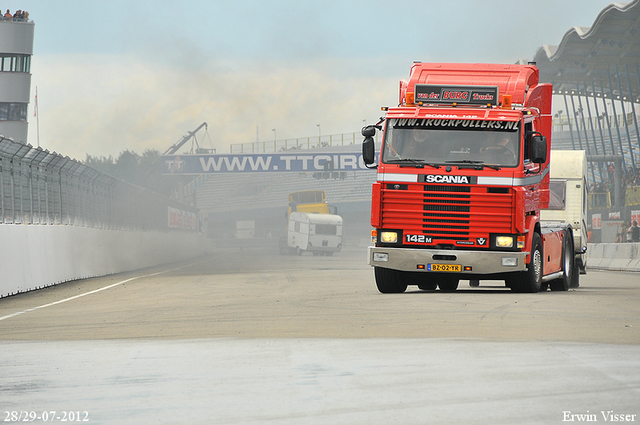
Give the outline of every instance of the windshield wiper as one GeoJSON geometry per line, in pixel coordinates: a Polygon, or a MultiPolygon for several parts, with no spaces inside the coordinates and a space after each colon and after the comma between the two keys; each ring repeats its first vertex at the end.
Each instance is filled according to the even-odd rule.
{"type": "Polygon", "coordinates": [[[406,163],[406,164],[420,168],[422,168],[426,165],[439,169],[440,167],[439,165],[427,162],[428,161],[417,159],[403,158],[401,159],[396,159],[385,161],[388,163],[406,163]]]}
{"type": "Polygon", "coordinates": [[[495,170],[500,170],[500,167],[496,165],[486,164],[482,161],[474,160],[456,160],[454,161],[445,161],[446,164],[466,164],[473,165],[475,169],[476,168],[481,169],[486,166],[495,170]]]}

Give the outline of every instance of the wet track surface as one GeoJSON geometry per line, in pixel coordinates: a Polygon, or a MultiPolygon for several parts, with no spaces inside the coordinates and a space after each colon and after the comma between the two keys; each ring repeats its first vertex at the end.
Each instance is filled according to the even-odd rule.
{"type": "Polygon", "coordinates": [[[351,246],[333,257],[283,256],[269,249],[222,252],[186,263],[101,278],[78,281],[0,300],[1,413],[17,411],[86,411],[91,423],[383,423],[561,423],[566,415],[597,414],[598,421],[605,422],[601,411],[639,415],[640,375],[640,278],[638,274],[594,272],[582,277],[581,288],[563,293],[513,294],[499,282],[481,282],[480,288],[470,288],[464,280],[456,293],[422,292],[411,286],[406,294],[379,295],[363,247],[351,246]]]}

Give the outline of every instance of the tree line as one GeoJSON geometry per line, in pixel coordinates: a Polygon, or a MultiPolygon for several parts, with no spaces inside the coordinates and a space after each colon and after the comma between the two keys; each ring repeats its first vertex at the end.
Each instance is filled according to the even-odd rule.
{"type": "Polygon", "coordinates": [[[103,156],[94,156],[87,154],[83,164],[103,173],[137,186],[145,188],[166,196],[183,201],[182,196],[182,188],[192,179],[186,176],[181,176],[163,175],[159,160],[161,156],[160,151],[153,149],[147,149],[141,154],[128,150],[123,151],[115,158],[111,155],[107,157],[103,156]]]}

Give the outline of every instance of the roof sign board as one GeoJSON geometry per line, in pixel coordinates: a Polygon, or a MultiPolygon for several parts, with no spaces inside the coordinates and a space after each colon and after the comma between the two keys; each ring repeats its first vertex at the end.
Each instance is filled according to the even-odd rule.
{"type": "Polygon", "coordinates": [[[455,103],[459,104],[482,105],[496,105],[498,100],[498,86],[473,86],[441,85],[415,84],[415,101],[430,104],[451,104],[455,103]]]}

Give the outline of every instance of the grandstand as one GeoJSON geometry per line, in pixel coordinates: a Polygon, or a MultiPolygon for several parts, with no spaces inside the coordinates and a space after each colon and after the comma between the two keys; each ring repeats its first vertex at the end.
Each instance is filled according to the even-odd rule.
{"type": "MultiPolygon", "coordinates": [[[[634,174],[631,157],[640,158],[638,151],[638,129],[634,124],[640,120],[634,112],[624,115],[619,115],[614,118],[601,116],[591,119],[571,119],[567,116],[558,115],[554,120],[552,139],[552,148],[566,150],[586,150],[588,157],[607,155],[621,155],[626,161],[626,167],[621,171],[627,181],[637,180],[637,172],[640,168],[636,162],[636,170],[634,174]]],[[[607,164],[601,161],[590,161],[588,169],[588,179],[592,187],[605,182],[613,178],[608,169],[607,164]]],[[[638,180],[635,184],[640,184],[638,180]]]]}

